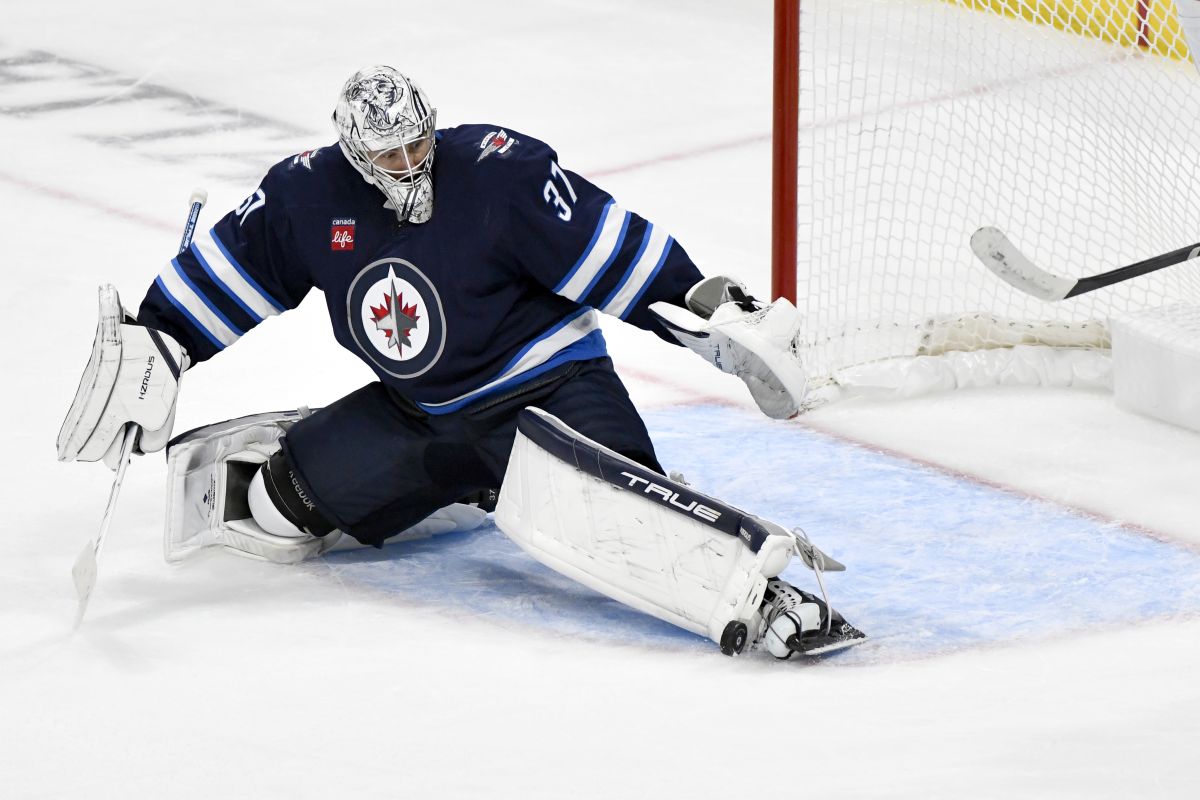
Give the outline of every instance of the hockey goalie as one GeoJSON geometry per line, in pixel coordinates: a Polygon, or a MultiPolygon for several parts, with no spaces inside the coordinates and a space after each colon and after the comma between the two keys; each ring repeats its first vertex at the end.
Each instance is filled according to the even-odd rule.
{"type": "Polygon", "coordinates": [[[57,442],[60,460],[105,461],[121,475],[129,454],[168,450],[166,557],[175,561],[208,546],[274,562],[295,563],[343,546],[382,546],[387,540],[476,528],[494,508],[497,526],[535,558],[603,594],[717,642],[727,654],[758,644],[777,657],[828,652],[864,638],[822,598],[778,578],[794,556],[810,567],[823,596],[822,571],[843,568],[802,536],[670,478],[608,356],[597,314],[605,313],[695,351],[715,367],[742,379],[765,415],[784,420],[803,408],[806,379],[792,345],[799,322],[790,302],[760,303],[732,278],[703,276],[677,241],[581,176],[561,167],[553,149],[531,137],[493,124],[437,129],[435,109],[415,81],[381,65],[351,75],[338,97],[333,116],[338,142],[281,160],[242,204],[184,245],[151,283],[135,315],[127,313],[113,287],[101,288],[96,346],[57,442]],[[378,379],[321,409],[252,415],[209,425],[170,439],[181,375],[222,352],[258,323],[298,305],[313,287],[323,290],[336,340],[370,366],[378,379]]]}

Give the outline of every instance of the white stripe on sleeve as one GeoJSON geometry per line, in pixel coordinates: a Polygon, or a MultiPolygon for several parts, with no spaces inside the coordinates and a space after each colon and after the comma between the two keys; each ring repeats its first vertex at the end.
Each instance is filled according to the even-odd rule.
{"type": "Polygon", "coordinates": [[[671,237],[658,226],[653,226],[649,235],[649,241],[630,271],[628,277],[612,297],[600,310],[607,314],[621,318],[652,278],[671,241],[671,237]]]}
{"type": "Polygon", "coordinates": [[[215,232],[210,229],[207,234],[196,238],[194,245],[200,256],[220,281],[234,295],[233,299],[260,320],[279,314],[279,310],[263,293],[259,288],[251,283],[243,273],[226,255],[215,239],[215,232]]]}
{"type": "Polygon", "coordinates": [[[594,242],[574,270],[566,284],[557,290],[557,294],[576,302],[581,302],[590,287],[601,272],[611,261],[622,240],[622,233],[630,213],[611,202],[599,224],[599,230],[594,242]]]}
{"type": "Polygon", "coordinates": [[[202,326],[209,335],[227,347],[238,340],[239,335],[230,329],[221,319],[216,316],[206,303],[181,276],[177,270],[175,262],[169,262],[166,268],[158,275],[169,293],[191,316],[193,321],[202,326]]]}

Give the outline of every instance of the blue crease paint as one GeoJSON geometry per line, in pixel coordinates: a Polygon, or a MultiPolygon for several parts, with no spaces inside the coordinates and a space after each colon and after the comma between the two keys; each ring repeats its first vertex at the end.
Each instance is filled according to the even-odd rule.
{"type": "MultiPolygon", "coordinates": [[[[683,471],[695,488],[789,527],[800,525],[820,547],[847,565],[848,570],[825,578],[835,607],[872,638],[866,644],[830,657],[827,663],[858,664],[924,658],[976,647],[1034,642],[1078,632],[1200,612],[1200,553],[1049,503],[962,479],[792,425],[782,425],[724,406],[687,406],[645,414],[663,465],[683,471]]],[[[489,523],[476,531],[390,546],[383,551],[345,551],[326,557],[344,581],[391,593],[404,601],[442,605],[512,626],[533,626],[551,635],[675,650],[714,650],[715,644],[618,604],[538,564],[489,523]]],[[[783,575],[804,590],[818,592],[814,577],[798,560],[783,575]]]]}

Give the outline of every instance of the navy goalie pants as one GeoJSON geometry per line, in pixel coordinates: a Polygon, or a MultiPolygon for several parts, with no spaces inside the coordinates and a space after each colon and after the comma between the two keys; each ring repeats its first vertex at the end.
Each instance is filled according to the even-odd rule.
{"type": "Polygon", "coordinates": [[[559,418],[585,436],[663,474],[645,426],[607,357],[568,363],[504,394],[484,399],[460,411],[444,415],[429,415],[379,382],[369,384],[295,424],[283,439],[283,447],[297,479],[326,520],[363,543],[379,546],[387,538],[419,522],[433,512],[481,489],[499,489],[513,445],[518,412],[529,405],[538,407],[559,418]]]}

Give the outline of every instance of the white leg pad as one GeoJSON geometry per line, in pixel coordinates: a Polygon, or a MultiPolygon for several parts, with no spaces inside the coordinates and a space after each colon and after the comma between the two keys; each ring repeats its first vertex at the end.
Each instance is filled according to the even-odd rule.
{"type": "Polygon", "coordinates": [[[279,447],[279,440],[293,424],[308,413],[307,409],[252,415],[209,425],[182,435],[168,445],[167,503],[164,554],[168,561],[178,561],[207,547],[225,545],[244,554],[287,563],[303,560],[331,546],[336,540],[326,542],[304,534],[311,542],[270,533],[257,521],[250,505],[249,487],[258,470],[279,447]],[[288,547],[295,549],[304,544],[289,555],[288,547]]]}
{"type": "MultiPolygon", "coordinates": [[[[320,538],[297,529],[280,513],[266,492],[259,469],[280,447],[279,441],[292,425],[310,412],[302,410],[252,415],[202,427],[179,436],[168,447],[168,488],[164,553],[167,561],[179,561],[207,547],[222,546],[238,554],[283,563],[296,563],[335,549],[348,549],[365,546],[336,530],[320,538]]],[[[390,538],[389,542],[412,540],[476,528],[485,522],[488,514],[475,506],[452,504],[435,512],[424,520],[390,538]]]]}
{"type": "Polygon", "coordinates": [[[342,538],[340,531],[334,530],[322,537],[318,537],[302,532],[299,537],[277,535],[263,529],[254,519],[227,520],[221,530],[221,542],[226,549],[238,555],[277,563],[292,564],[301,562],[327,552],[342,538]]]}
{"type": "Polygon", "coordinates": [[[652,471],[580,435],[552,415],[531,407],[520,414],[517,434],[495,514],[497,525],[535,559],[595,590],[632,607],[719,643],[727,624],[737,620],[746,624],[752,641],[760,636],[763,624],[759,613],[767,580],[784,570],[795,551],[796,539],[780,529],[652,471]]]}

